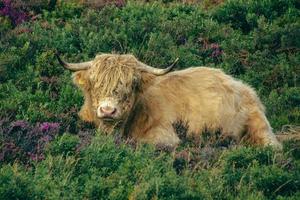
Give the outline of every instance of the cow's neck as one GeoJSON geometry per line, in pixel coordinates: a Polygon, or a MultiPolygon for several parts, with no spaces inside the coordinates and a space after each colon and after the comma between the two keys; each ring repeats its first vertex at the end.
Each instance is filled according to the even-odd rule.
{"type": "Polygon", "coordinates": [[[141,109],[141,105],[138,103],[136,103],[132,109],[132,112],[131,110],[130,114],[127,119],[123,126],[122,131],[123,129],[123,135],[126,137],[130,137],[132,129],[132,127],[134,127],[135,122],[138,115],[138,113],[141,109]]]}
{"type": "Polygon", "coordinates": [[[152,83],[155,79],[157,76],[147,72],[142,72],[142,80],[140,90],[138,91],[137,98],[131,111],[126,121],[123,125],[121,129],[122,133],[125,137],[130,137],[132,134],[133,128],[137,126],[137,122],[138,123],[142,121],[147,121],[147,106],[144,98],[144,94],[143,94],[152,83]]]}
{"type": "Polygon", "coordinates": [[[135,103],[133,108],[132,111],[127,119],[126,123],[124,124],[123,131],[124,136],[129,137],[133,136],[133,132],[137,131],[141,131],[142,132],[144,130],[135,130],[136,127],[140,127],[137,125],[141,124],[145,124],[146,126],[148,119],[148,115],[146,102],[144,100],[141,96],[137,100],[135,103]]]}

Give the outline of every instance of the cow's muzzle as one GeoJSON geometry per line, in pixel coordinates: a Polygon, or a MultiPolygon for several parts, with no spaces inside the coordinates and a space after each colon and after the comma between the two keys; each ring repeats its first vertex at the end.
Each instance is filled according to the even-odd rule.
{"type": "Polygon", "coordinates": [[[110,105],[105,103],[105,104],[100,105],[97,110],[97,117],[101,119],[106,121],[110,121],[114,120],[117,116],[117,111],[118,111],[116,106],[110,105]]]}

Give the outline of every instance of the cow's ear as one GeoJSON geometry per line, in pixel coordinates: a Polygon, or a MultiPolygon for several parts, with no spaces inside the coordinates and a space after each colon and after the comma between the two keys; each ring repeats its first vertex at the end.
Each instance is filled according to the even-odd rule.
{"type": "Polygon", "coordinates": [[[82,88],[87,88],[89,84],[89,82],[87,76],[86,71],[78,71],[74,73],[73,76],[73,82],[78,86],[82,88]]]}
{"type": "Polygon", "coordinates": [[[80,112],[78,113],[80,118],[84,121],[88,122],[92,122],[95,121],[94,118],[93,111],[92,113],[90,102],[89,100],[85,99],[84,105],[81,108],[80,112]]]}
{"type": "Polygon", "coordinates": [[[134,76],[132,82],[132,90],[135,91],[140,89],[141,81],[141,77],[139,76],[134,76]]]}
{"type": "Polygon", "coordinates": [[[142,72],[141,75],[141,82],[139,86],[139,87],[143,88],[141,90],[143,91],[151,85],[152,85],[153,81],[159,76],[154,75],[151,73],[146,72],[142,72]]]}

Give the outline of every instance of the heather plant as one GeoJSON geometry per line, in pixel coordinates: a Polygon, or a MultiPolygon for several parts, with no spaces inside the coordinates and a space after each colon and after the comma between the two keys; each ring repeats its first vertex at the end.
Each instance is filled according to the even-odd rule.
{"type": "Polygon", "coordinates": [[[72,155],[75,153],[78,146],[80,142],[79,137],[76,135],[72,135],[66,133],[61,136],[56,138],[49,146],[48,144],[47,151],[52,155],[72,155]]]}
{"type": "MultiPolygon", "coordinates": [[[[89,145],[72,155],[47,154],[44,160],[34,163],[34,167],[26,169],[17,164],[2,166],[0,172],[0,193],[2,197],[15,191],[16,198],[51,199],[63,198],[74,199],[80,199],[84,198],[93,199],[149,199],[153,198],[164,199],[227,199],[240,198],[253,199],[296,198],[299,191],[299,160],[291,158],[286,152],[276,152],[269,148],[254,148],[238,147],[233,150],[228,150],[218,156],[218,161],[208,168],[184,169],[181,173],[177,173],[175,165],[174,152],[160,152],[150,145],[138,145],[134,148],[129,146],[123,141],[116,144],[114,137],[97,133],[89,145]]],[[[67,144],[72,136],[66,135],[57,140],[53,141],[53,145],[60,148],[57,142],[67,144]]]]}
{"type": "MultiPolygon", "coordinates": [[[[266,103],[273,100],[268,98],[272,92],[287,96],[286,89],[279,90],[279,88],[290,87],[297,87],[297,65],[298,61],[297,40],[299,25],[297,18],[299,12],[292,3],[287,12],[282,12],[276,17],[267,20],[263,15],[257,19],[257,27],[247,35],[243,34],[226,24],[211,20],[206,12],[192,5],[172,4],[167,8],[158,3],[145,4],[128,2],[122,9],[112,6],[105,7],[100,10],[83,9],[80,5],[63,3],[53,11],[45,11],[41,20],[32,22],[30,26],[24,25],[21,29],[31,29],[31,31],[18,34],[14,33],[6,36],[1,47],[3,60],[0,68],[7,72],[3,76],[4,81],[10,80],[14,77],[20,81],[11,83],[11,87],[18,87],[13,93],[8,93],[1,104],[9,106],[1,110],[17,110],[15,116],[20,119],[24,117],[28,120],[35,122],[39,119],[44,121],[56,119],[62,113],[66,116],[62,122],[71,122],[75,130],[76,113],[82,100],[78,90],[67,95],[69,91],[73,89],[68,78],[69,73],[63,71],[55,59],[54,54],[57,50],[73,61],[87,60],[93,58],[97,52],[106,52],[113,51],[123,53],[133,53],[141,60],[154,66],[162,67],[170,64],[176,57],[180,57],[178,68],[188,66],[205,65],[222,68],[231,74],[245,80],[258,90],[266,103]],[[10,103],[11,96],[22,96],[26,97],[21,109],[10,107],[18,105],[10,103]],[[27,96],[40,97],[28,103],[27,96]],[[61,108],[56,108],[57,101],[61,102],[61,108]],[[81,12],[86,12],[85,17],[81,17],[81,12]],[[44,103],[35,105],[36,100],[44,103]],[[58,20],[61,16],[66,21],[58,20]],[[75,111],[70,115],[67,111],[75,111]],[[33,29],[35,34],[30,33],[33,29]],[[89,24],[88,28],[84,24],[89,24]]],[[[283,112],[278,110],[271,117],[271,123],[277,130],[288,121],[279,116],[283,112]]],[[[299,111],[289,112],[294,107],[288,105],[288,111],[295,124],[299,111]]],[[[222,10],[223,6],[215,9],[222,10]]]]}
{"type": "Polygon", "coordinates": [[[222,23],[226,23],[230,24],[234,28],[242,30],[244,33],[248,33],[252,30],[256,28],[258,25],[257,21],[260,16],[264,16],[269,22],[281,16],[299,6],[296,0],[290,0],[284,1],[286,0],[268,1],[260,1],[254,2],[246,0],[238,0],[236,1],[228,1],[227,3],[223,4],[216,9],[213,13],[213,17],[218,21],[222,23]]]}
{"type": "Polygon", "coordinates": [[[124,0],[111,0],[113,1],[109,0],[81,0],[83,1],[78,1],[76,2],[81,3],[87,6],[94,8],[102,8],[109,5],[114,5],[118,7],[123,7],[126,3],[126,1],[124,0]]]}
{"type": "Polygon", "coordinates": [[[11,163],[15,161],[19,161],[23,163],[27,163],[31,161],[38,161],[44,159],[44,151],[47,144],[54,139],[59,132],[60,125],[58,123],[46,122],[42,123],[38,123],[33,126],[28,122],[23,120],[19,120],[11,122],[6,119],[2,119],[0,124],[1,126],[0,138],[2,142],[0,148],[0,163],[11,163]]]}
{"type": "Polygon", "coordinates": [[[14,166],[14,168],[8,165],[3,167],[0,170],[0,177],[1,175],[0,182],[0,198],[3,199],[31,199],[35,196],[31,182],[33,178],[26,173],[22,173],[16,174],[16,170],[14,169],[18,168],[18,170],[25,169],[18,165],[14,166]]]}
{"type": "Polygon", "coordinates": [[[2,5],[0,5],[2,8],[0,10],[0,15],[2,16],[6,16],[10,19],[14,26],[16,26],[21,23],[27,20],[28,20],[29,17],[28,14],[20,10],[17,10],[14,6],[12,1],[10,0],[3,0],[2,3],[2,5]]]}
{"type": "Polygon", "coordinates": [[[118,136],[106,136],[99,133],[95,134],[93,125],[80,121],[77,114],[83,102],[82,92],[72,84],[71,74],[60,66],[54,55],[58,51],[64,59],[73,62],[90,60],[100,52],[130,53],[142,61],[156,67],[164,67],[170,64],[175,58],[179,57],[177,69],[203,65],[220,69],[252,86],[258,93],[266,108],[267,116],[275,133],[282,130],[283,126],[300,126],[299,58],[300,16],[299,3],[294,0],[255,1],[243,0],[213,1],[195,1],[191,4],[179,3],[182,1],[125,1],[119,1],[122,5],[87,6],[76,1],[47,1],[39,0],[41,6],[31,5],[25,1],[18,5],[14,1],[4,0],[0,4],[0,199],[191,199],[299,199],[300,191],[299,178],[299,141],[286,141],[282,152],[276,152],[269,148],[241,147],[230,142],[217,140],[219,133],[203,133],[202,142],[187,138],[186,130],[182,127],[174,126],[183,141],[176,150],[148,145],[137,144],[118,136]]]}
{"type": "Polygon", "coordinates": [[[294,167],[298,166],[299,163],[295,162],[288,162],[279,154],[277,154],[270,149],[247,149],[244,148],[233,151],[224,158],[226,164],[224,166],[223,172],[225,183],[230,187],[232,187],[233,191],[238,192],[239,188],[242,184],[248,185],[261,191],[268,197],[273,198],[277,195],[292,195],[300,188],[299,179],[300,174],[294,171],[294,167]]]}
{"type": "MultiPolygon", "coordinates": [[[[7,18],[9,17],[0,16],[0,21],[1,25],[0,30],[0,36],[3,37],[3,34],[1,34],[7,32],[12,29],[12,25],[9,19],[7,18]]],[[[3,73],[3,69],[1,69],[2,74],[3,73]]]]}

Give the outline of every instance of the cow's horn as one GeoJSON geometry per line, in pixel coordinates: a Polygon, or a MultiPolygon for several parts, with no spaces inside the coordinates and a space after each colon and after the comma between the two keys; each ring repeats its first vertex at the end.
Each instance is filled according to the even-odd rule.
{"type": "Polygon", "coordinates": [[[72,71],[86,70],[90,68],[92,64],[92,61],[85,62],[79,63],[68,63],[62,60],[57,52],[56,54],[55,54],[60,64],[67,69],[71,70],[72,71]]]}
{"type": "Polygon", "coordinates": [[[152,67],[144,63],[140,62],[139,63],[141,67],[139,68],[143,71],[144,71],[157,75],[163,75],[169,72],[177,63],[179,59],[180,58],[176,58],[176,60],[171,65],[164,69],[160,69],[152,67]]]}

